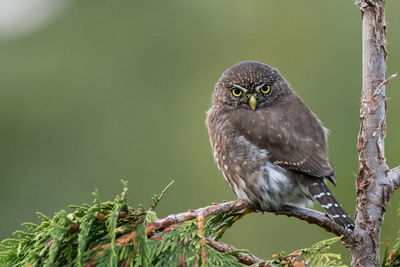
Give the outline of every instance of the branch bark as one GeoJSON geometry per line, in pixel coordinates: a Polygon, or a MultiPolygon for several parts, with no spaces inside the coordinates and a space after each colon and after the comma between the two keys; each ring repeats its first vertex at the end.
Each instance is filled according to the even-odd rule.
{"type": "Polygon", "coordinates": [[[393,184],[394,188],[394,190],[398,189],[400,186],[400,166],[394,168],[389,171],[387,175],[389,179],[390,179],[393,184]]]}
{"type": "MultiPolygon", "coordinates": [[[[237,200],[216,204],[215,204],[194,210],[177,214],[172,214],[165,218],[156,220],[148,225],[146,231],[148,235],[155,230],[160,231],[164,230],[172,225],[197,218],[201,216],[204,217],[230,211],[240,211],[244,215],[252,211],[252,209],[242,200],[237,200]]],[[[345,229],[339,225],[333,220],[324,214],[314,210],[287,205],[277,211],[268,211],[278,215],[285,215],[289,217],[295,217],[311,224],[315,224],[323,228],[329,232],[333,233],[337,236],[343,236],[343,241],[347,244],[351,244],[355,242],[353,232],[345,229]]]]}
{"type": "Polygon", "coordinates": [[[343,236],[342,240],[346,246],[353,244],[355,241],[355,239],[352,231],[345,229],[323,213],[310,209],[286,205],[283,209],[273,212],[277,215],[285,215],[289,217],[295,217],[302,220],[306,221],[311,224],[315,224],[325,229],[325,230],[334,234],[337,236],[343,236]]]}
{"type": "MultiPolygon", "coordinates": [[[[273,266],[266,263],[262,260],[251,254],[247,253],[240,253],[238,257],[237,258],[239,262],[246,265],[250,265],[257,264],[257,266],[262,267],[271,267],[273,266]]],[[[214,249],[220,252],[229,252],[237,250],[236,248],[230,245],[211,239],[205,238],[205,242],[214,249]]]]}
{"type": "Polygon", "coordinates": [[[399,169],[388,170],[384,153],[384,140],[386,132],[386,114],[387,108],[386,103],[385,86],[395,75],[385,80],[386,65],[385,63],[387,54],[386,47],[386,25],[384,8],[385,0],[357,0],[356,4],[361,4],[362,24],[363,59],[363,76],[360,113],[360,129],[357,146],[359,154],[359,169],[356,182],[357,192],[356,212],[355,221],[356,225],[354,231],[356,242],[350,246],[350,253],[352,266],[380,266],[380,234],[386,206],[394,190],[399,187],[399,169]]]}
{"type": "Polygon", "coordinates": [[[194,219],[200,216],[206,217],[208,216],[230,211],[242,211],[242,213],[249,213],[248,205],[242,200],[237,200],[235,201],[230,201],[222,203],[215,204],[194,210],[190,210],[190,211],[177,214],[170,215],[165,218],[157,220],[153,222],[148,225],[146,230],[147,234],[148,234],[155,230],[162,230],[174,224],[194,219]]]}

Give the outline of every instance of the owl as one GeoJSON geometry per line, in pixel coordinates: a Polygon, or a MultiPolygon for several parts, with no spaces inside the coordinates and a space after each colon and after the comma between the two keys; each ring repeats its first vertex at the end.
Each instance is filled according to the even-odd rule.
{"type": "Polygon", "coordinates": [[[237,64],[224,72],[216,84],[212,99],[212,107],[208,110],[206,121],[213,155],[220,171],[238,198],[247,202],[253,209],[263,211],[273,211],[278,210],[285,205],[293,205],[301,207],[311,206],[316,199],[326,211],[326,215],[343,227],[350,230],[354,229],[354,223],[332,194],[326,184],[327,180],[335,184],[336,178],[327,150],[327,129],[322,126],[320,120],[292,90],[289,84],[281,75],[278,70],[262,63],[251,61],[245,61],[237,64]]]}

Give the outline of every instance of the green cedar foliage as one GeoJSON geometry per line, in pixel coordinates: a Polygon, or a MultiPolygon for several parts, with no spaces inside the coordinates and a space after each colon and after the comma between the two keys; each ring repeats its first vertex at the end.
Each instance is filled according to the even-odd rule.
{"type": "MultiPolygon", "coordinates": [[[[237,250],[226,252],[218,252],[205,242],[205,238],[217,240],[221,238],[225,231],[231,227],[235,221],[245,215],[238,211],[230,211],[213,216],[204,221],[204,228],[199,227],[199,221],[196,219],[176,224],[161,232],[154,231],[149,236],[145,227],[157,219],[155,210],[166,190],[170,187],[172,182],[162,192],[160,196],[155,195],[148,209],[141,205],[136,208],[129,207],[127,200],[127,184],[123,181],[124,189],[122,194],[116,196],[115,201],[101,202],[97,191],[93,192],[94,198],[92,205],[84,204],[80,206],[68,206],[74,211],[70,214],[64,210],[55,213],[53,219],[37,212],[41,223],[37,225],[32,223],[23,223],[28,232],[18,231],[14,233],[16,239],[5,239],[0,244],[0,266],[104,266],[177,266],[184,262],[188,266],[245,266],[236,259],[241,253],[248,253],[244,250],[237,250]]],[[[344,266],[340,261],[340,255],[325,252],[329,247],[341,238],[332,238],[320,242],[309,248],[296,251],[290,254],[281,253],[274,256],[272,260],[257,263],[256,266],[344,266]]],[[[397,252],[399,247],[400,241],[397,241],[397,252]]]]}
{"type": "MultiPolygon", "coordinates": [[[[399,267],[400,265],[400,230],[399,230],[395,245],[393,247],[391,250],[389,249],[390,243],[390,241],[387,242],[386,245],[382,266],[389,267],[399,267]]],[[[400,220],[400,204],[399,207],[397,211],[397,215],[400,220]]]]}
{"type": "Polygon", "coordinates": [[[339,241],[342,237],[336,237],[324,240],[323,240],[315,244],[309,248],[301,249],[291,253],[292,254],[287,255],[283,252],[273,255],[274,259],[267,262],[275,266],[294,266],[297,262],[297,266],[338,266],[342,267],[346,266],[341,261],[341,257],[339,254],[329,253],[327,251],[330,247],[330,246],[339,241]]]}

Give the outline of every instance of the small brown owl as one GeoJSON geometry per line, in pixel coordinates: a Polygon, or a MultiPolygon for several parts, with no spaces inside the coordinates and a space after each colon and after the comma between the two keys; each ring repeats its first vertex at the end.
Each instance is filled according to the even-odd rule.
{"type": "Polygon", "coordinates": [[[257,210],[266,211],[278,210],[283,205],[309,206],[317,199],[329,216],[346,229],[354,229],[354,222],[332,195],[325,183],[326,179],[334,183],[336,179],[327,151],[327,131],[321,124],[317,117],[291,89],[288,83],[277,70],[259,62],[246,61],[237,64],[224,72],[217,83],[212,98],[212,106],[208,112],[206,121],[214,157],[219,169],[239,199],[243,199],[257,210]]]}

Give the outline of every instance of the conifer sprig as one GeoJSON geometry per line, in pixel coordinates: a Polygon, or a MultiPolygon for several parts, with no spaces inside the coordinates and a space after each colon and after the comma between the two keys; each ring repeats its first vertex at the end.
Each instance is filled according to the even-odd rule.
{"type": "Polygon", "coordinates": [[[326,249],[340,238],[335,238],[320,242],[308,249],[299,250],[288,255],[282,253],[269,261],[264,261],[250,254],[245,250],[239,250],[217,241],[223,236],[224,232],[249,211],[241,206],[230,206],[230,202],[222,203],[224,209],[219,210],[212,206],[197,210],[206,214],[195,217],[190,214],[171,216],[180,220],[157,220],[155,209],[172,182],[164,189],[160,195],[155,195],[148,209],[141,205],[136,208],[129,207],[127,197],[127,184],[123,181],[124,191],[112,201],[101,202],[97,191],[93,192],[94,198],[92,205],[86,204],[79,206],[68,206],[74,211],[70,213],[64,210],[55,213],[52,219],[38,212],[37,215],[42,222],[38,225],[29,222],[23,224],[27,231],[15,231],[15,239],[5,239],[0,244],[0,266],[7,266],[100,266],[192,266],[196,265],[207,266],[246,266],[250,265],[265,266],[292,266],[296,262],[324,263],[330,266],[343,266],[340,260],[340,255],[327,253],[326,249]]]}

